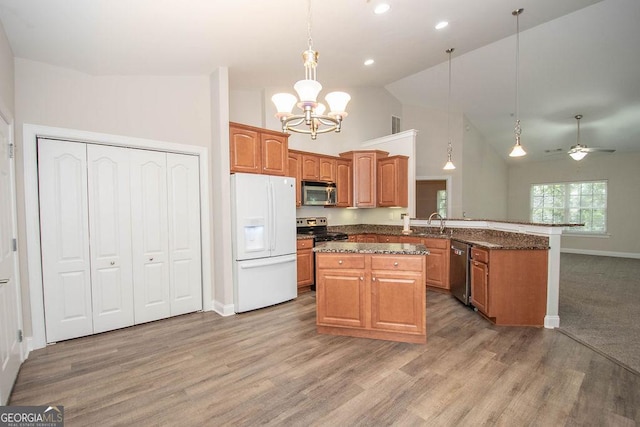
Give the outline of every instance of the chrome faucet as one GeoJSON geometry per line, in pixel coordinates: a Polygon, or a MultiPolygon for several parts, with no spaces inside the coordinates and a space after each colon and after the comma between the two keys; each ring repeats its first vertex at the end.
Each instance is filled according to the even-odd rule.
{"type": "Polygon", "coordinates": [[[430,226],[431,222],[431,221],[434,216],[440,220],[440,234],[443,234],[444,232],[445,226],[444,219],[439,213],[435,212],[429,216],[427,224],[428,223],[430,226]]]}

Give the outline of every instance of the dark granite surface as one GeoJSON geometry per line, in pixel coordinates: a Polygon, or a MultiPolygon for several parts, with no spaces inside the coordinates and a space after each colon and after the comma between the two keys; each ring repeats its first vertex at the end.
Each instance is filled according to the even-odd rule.
{"type": "Polygon", "coordinates": [[[390,243],[361,243],[338,241],[323,242],[314,247],[314,252],[331,253],[349,253],[372,254],[414,255],[427,255],[430,253],[425,246],[420,244],[390,243]]]}
{"type": "Polygon", "coordinates": [[[494,230],[458,228],[446,228],[444,234],[439,234],[439,227],[424,227],[414,226],[410,227],[412,232],[408,234],[403,233],[401,226],[358,224],[354,225],[328,226],[328,230],[332,232],[342,232],[350,235],[355,234],[400,235],[405,235],[428,238],[451,239],[474,245],[481,246],[490,249],[529,250],[549,250],[549,245],[548,237],[522,233],[517,233],[494,230]]]}

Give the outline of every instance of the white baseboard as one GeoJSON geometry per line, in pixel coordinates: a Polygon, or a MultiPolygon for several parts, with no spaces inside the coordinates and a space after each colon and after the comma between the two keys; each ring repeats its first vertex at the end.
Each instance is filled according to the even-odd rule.
{"type": "Polygon", "coordinates": [[[593,250],[579,249],[565,248],[561,248],[561,253],[566,253],[579,254],[601,256],[629,258],[640,259],[640,253],[621,252],[603,251],[593,250]]]}
{"type": "Polygon", "coordinates": [[[223,304],[218,301],[214,300],[213,301],[213,311],[214,311],[222,316],[230,316],[235,314],[234,308],[234,304],[223,304]]]}
{"type": "Polygon", "coordinates": [[[560,317],[557,315],[546,315],[544,319],[544,327],[548,329],[554,329],[559,327],[560,325],[560,317]]]}

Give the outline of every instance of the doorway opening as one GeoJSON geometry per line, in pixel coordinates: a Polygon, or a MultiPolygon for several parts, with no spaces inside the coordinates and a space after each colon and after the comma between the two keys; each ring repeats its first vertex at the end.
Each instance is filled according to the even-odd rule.
{"type": "Polygon", "coordinates": [[[437,212],[444,218],[448,218],[449,206],[449,179],[430,179],[418,177],[416,180],[416,218],[428,218],[432,213],[437,212]]]}

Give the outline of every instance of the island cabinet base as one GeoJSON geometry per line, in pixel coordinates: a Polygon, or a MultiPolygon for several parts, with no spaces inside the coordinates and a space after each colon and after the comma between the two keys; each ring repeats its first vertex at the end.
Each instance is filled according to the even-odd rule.
{"type": "Polygon", "coordinates": [[[414,343],[426,343],[426,292],[425,287],[426,259],[424,255],[372,254],[353,253],[316,253],[316,276],[317,328],[318,333],[414,343]]]}

